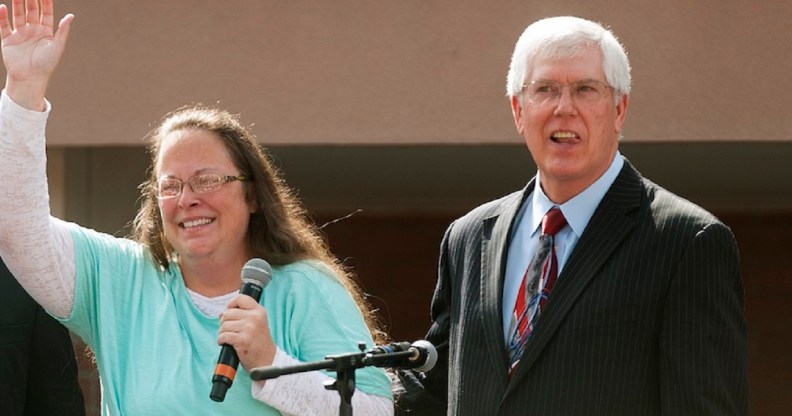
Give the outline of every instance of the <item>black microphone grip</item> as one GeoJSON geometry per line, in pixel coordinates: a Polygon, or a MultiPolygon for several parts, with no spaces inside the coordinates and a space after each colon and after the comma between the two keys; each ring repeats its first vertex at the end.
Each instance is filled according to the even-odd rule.
{"type": "Polygon", "coordinates": [[[408,342],[394,342],[389,344],[377,346],[368,351],[370,360],[375,366],[384,367],[399,367],[402,363],[413,355],[413,351],[409,351],[411,344],[408,342]]]}
{"type": "MultiPolygon", "coordinates": [[[[210,394],[210,398],[217,402],[222,402],[225,398],[226,393],[233,383],[239,363],[238,355],[233,347],[227,344],[223,344],[217,362],[212,379],[212,388],[210,394]]],[[[254,258],[247,262],[242,270],[242,277],[243,283],[239,293],[249,296],[258,302],[261,298],[264,286],[268,284],[271,278],[271,272],[269,264],[263,260],[254,258]]]]}
{"type": "Polygon", "coordinates": [[[407,342],[396,342],[386,345],[378,346],[368,351],[366,360],[370,365],[374,365],[379,367],[398,368],[411,368],[421,372],[425,372],[431,370],[437,362],[438,355],[434,346],[426,340],[420,340],[411,344],[407,342]]]}

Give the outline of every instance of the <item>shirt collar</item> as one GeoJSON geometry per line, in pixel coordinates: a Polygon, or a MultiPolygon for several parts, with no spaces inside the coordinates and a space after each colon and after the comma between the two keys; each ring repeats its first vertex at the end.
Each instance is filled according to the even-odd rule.
{"type": "MultiPolygon", "coordinates": [[[[609,169],[592,184],[570,200],[559,206],[570,227],[579,239],[597,207],[607,191],[615,180],[624,165],[624,161],[618,149],[609,169]]],[[[532,205],[529,217],[529,229],[532,235],[539,231],[542,219],[547,212],[555,205],[546,195],[541,187],[540,177],[537,173],[535,186],[532,195],[532,205]]]]}

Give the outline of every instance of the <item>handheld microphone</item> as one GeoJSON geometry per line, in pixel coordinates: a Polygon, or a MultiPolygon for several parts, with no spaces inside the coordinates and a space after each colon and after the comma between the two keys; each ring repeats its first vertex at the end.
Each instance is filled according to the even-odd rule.
{"type": "Polygon", "coordinates": [[[438,356],[436,348],[429,342],[425,340],[419,340],[411,344],[408,342],[397,342],[386,345],[374,347],[366,353],[368,359],[372,361],[372,364],[379,367],[398,368],[405,368],[414,369],[420,372],[425,372],[431,370],[437,362],[438,356]]]}
{"type": "MultiPolygon", "coordinates": [[[[212,379],[212,389],[209,397],[216,402],[223,402],[227,391],[232,385],[239,363],[238,356],[232,345],[223,344],[220,353],[214,372],[212,379]]],[[[242,285],[240,290],[240,294],[248,295],[258,302],[260,299],[264,288],[268,285],[271,280],[271,266],[265,261],[258,258],[253,258],[246,263],[241,270],[242,285]]]]}

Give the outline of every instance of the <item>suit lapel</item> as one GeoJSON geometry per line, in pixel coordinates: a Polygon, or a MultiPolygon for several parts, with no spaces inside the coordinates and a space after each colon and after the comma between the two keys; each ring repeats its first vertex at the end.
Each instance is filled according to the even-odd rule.
{"type": "Polygon", "coordinates": [[[564,318],[574,305],[577,299],[611,255],[635,226],[635,221],[629,214],[640,207],[641,199],[641,178],[635,169],[625,159],[625,165],[597,208],[560,275],[554,288],[551,300],[540,318],[507,390],[507,396],[536,361],[542,351],[562,323],[564,318]]]}
{"type": "Polygon", "coordinates": [[[505,269],[505,263],[510,235],[517,214],[523,202],[533,189],[534,182],[532,179],[521,194],[515,194],[514,198],[507,199],[502,206],[502,211],[498,214],[483,220],[481,252],[481,314],[487,338],[492,341],[487,343],[489,347],[489,356],[493,360],[492,367],[503,373],[505,382],[508,368],[508,361],[504,339],[502,307],[503,276],[505,269]]]}

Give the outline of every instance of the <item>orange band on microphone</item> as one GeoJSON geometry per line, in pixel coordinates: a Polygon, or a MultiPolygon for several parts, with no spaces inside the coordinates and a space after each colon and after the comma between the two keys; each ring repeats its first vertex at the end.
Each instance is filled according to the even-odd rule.
{"type": "Polygon", "coordinates": [[[234,380],[235,375],[237,371],[232,367],[226,364],[218,363],[215,368],[214,374],[224,376],[230,380],[234,380]]]}

